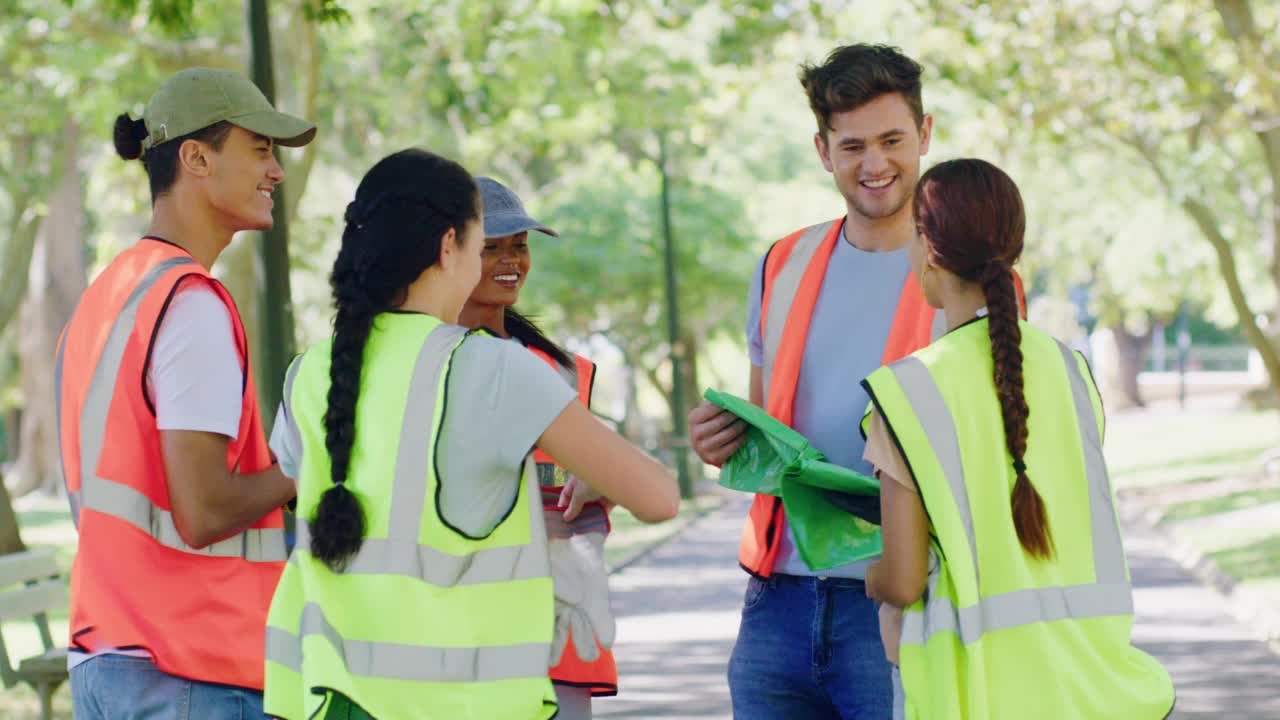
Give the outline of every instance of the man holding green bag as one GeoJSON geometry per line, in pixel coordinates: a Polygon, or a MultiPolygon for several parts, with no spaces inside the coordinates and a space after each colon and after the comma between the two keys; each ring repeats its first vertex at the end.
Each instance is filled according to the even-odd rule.
{"type": "Polygon", "coordinates": [[[750,574],[738,639],[728,668],[735,719],[746,720],[785,718],[888,720],[892,711],[891,675],[879,634],[876,607],[865,594],[865,569],[879,551],[879,534],[870,525],[830,503],[829,489],[871,493],[859,424],[869,400],[858,381],[883,365],[929,344],[936,319],[910,272],[906,247],[914,232],[910,204],[922,157],[928,150],[932,120],[922,109],[919,65],[891,47],[855,45],[835,49],[821,65],[803,67],[801,79],[819,128],[813,139],[820,159],[846,201],[845,217],[799,230],[774,244],[756,269],[749,297],[747,329],[751,366],[750,401],[794,434],[787,435],[741,406],[732,412],[721,409],[733,401],[705,402],[689,414],[692,445],[705,462],[722,467],[743,444],[748,424],[759,437],[727,469],[729,485],[741,478],[757,494],[743,534],[739,562],[750,574]]]}

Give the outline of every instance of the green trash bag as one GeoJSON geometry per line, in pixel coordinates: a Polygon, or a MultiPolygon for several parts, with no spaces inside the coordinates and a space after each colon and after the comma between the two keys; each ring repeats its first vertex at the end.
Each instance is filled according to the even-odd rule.
{"type": "Polygon", "coordinates": [[[740,417],[748,426],[745,442],[721,468],[720,485],[734,490],[782,497],[800,555],[810,569],[820,571],[879,555],[883,550],[879,527],[879,481],[830,462],[800,434],[775,419],[761,408],[740,397],[707,388],[704,397],[711,403],[740,417]]]}

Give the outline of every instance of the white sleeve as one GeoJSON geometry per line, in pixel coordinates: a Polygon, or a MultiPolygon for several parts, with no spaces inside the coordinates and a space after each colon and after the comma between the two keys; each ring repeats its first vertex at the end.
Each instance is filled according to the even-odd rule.
{"type": "Polygon", "coordinates": [[[298,357],[293,361],[288,370],[280,404],[275,417],[269,445],[284,475],[296,481],[299,475],[303,452],[300,434],[296,423],[288,408],[291,397],[292,379],[302,358],[298,357]]]}
{"type": "Polygon", "coordinates": [[[226,306],[211,288],[198,283],[179,289],[162,320],[155,339],[147,378],[149,391],[154,401],[157,425],[160,430],[184,430],[214,432],[236,439],[240,425],[244,377],[239,354],[236,347],[230,313],[226,306]]]}
{"type": "Polygon", "coordinates": [[[302,450],[297,430],[282,403],[278,409],[274,422],[269,444],[270,449],[275,456],[282,473],[287,477],[297,481],[300,470],[300,465],[302,458],[302,450]]]}

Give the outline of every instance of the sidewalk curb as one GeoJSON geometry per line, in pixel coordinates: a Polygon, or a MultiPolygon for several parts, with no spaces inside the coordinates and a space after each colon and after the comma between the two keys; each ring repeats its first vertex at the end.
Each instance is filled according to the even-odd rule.
{"type": "Polygon", "coordinates": [[[1280,608],[1269,608],[1260,594],[1240,585],[1239,581],[1225,573],[1211,557],[1158,525],[1160,513],[1144,506],[1140,501],[1119,499],[1122,520],[1142,527],[1167,543],[1166,553],[1201,583],[1209,587],[1222,597],[1229,614],[1245,626],[1251,635],[1268,646],[1275,654],[1280,654],[1280,608]]]}
{"type": "Polygon", "coordinates": [[[665,537],[653,543],[637,549],[626,555],[615,565],[609,568],[608,574],[612,576],[620,572],[682,535],[688,528],[708,515],[723,508],[729,497],[714,490],[705,494],[718,498],[719,501],[693,513],[680,523],[674,531],[665,537]]]}

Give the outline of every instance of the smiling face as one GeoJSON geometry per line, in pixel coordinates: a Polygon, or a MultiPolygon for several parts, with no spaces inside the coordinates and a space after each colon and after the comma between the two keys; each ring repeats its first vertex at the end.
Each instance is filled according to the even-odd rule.
{"type": "Polygon", "coordinates": [[[274,156],[272,139],[234,126],[220,150],[209,149],[209,171],[205,181],[209,202],[226,220],[229,227],[235,230],[269,230],[273,225],[272,211],[274,206],[272,195],[276,187],[285,177],[284,172],[274,156]]]}
{"type": "Polygon", "coordinates": [[[900,93],[886,93],[851,111],[832,113],[829,118],[829,130],[815,135],[815,144],[825,168],[833,174],[837,186],[852,210],[870,221],[889,218],[907,210],[919,174],[920,158],[927,153],[931,134],[932,118],[926,114],[918,127],[909,105],[900,93]]]}
{"type": "Polygon", "coordinates": [[[527,230],[512,235],[485,238],[481,258],[480,278],[469,302],[479,305],[512,306],[519,300],[519,293],[527,278],[531,265],[527,230]]]}

